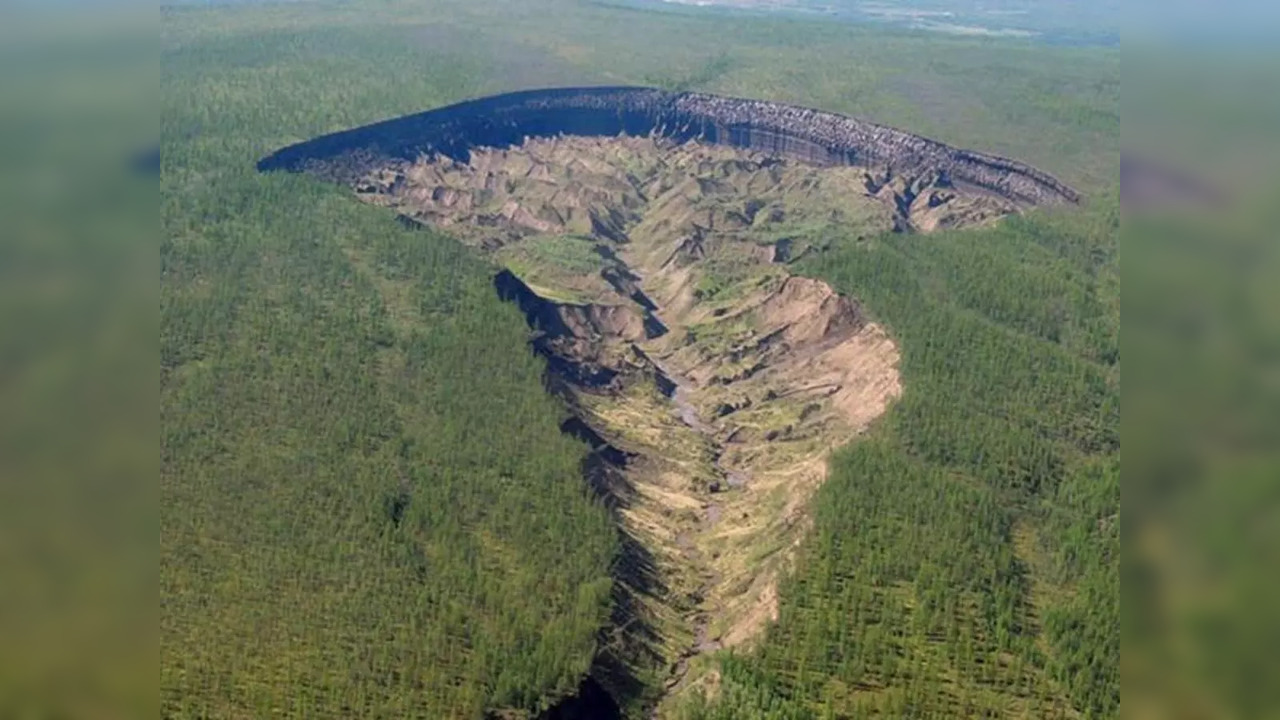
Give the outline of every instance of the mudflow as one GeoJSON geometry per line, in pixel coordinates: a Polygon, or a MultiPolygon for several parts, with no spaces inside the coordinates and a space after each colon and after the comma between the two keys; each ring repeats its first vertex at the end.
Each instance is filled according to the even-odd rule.
{"type": "Polygon", "coordinates": [[[467,163],[440,155],[390,160],[354,182],[360,197],[451,233],[487,251],[505,269],[496,280],[500,294],[520,304],[536,329],[535,346],[548,357],[557,387],[577,416],[565,426],[595,446],[588,464],[593,481],[616,512],[639,569],[622,569],[620,583],[629,615],[615,630],[613,652],[626,663],[638,663],[671,694],[699,682],[697,654],[751,642],[777,613],[777,582],[806,526],[805,505],[825,477],[827,453],[863,432],[900,393],[897,347],[881,327],[867,320],[857,303],[819,281],[790,275],[788,265],[828,239],[986,223],[1018,210],[1011,201],[981,191],[960,191],[937,174],[897,176],[889,168],[818,167],[738,148],[649,137],[558,137],[527,140],[507,149],[473,148],[467,163]]]}

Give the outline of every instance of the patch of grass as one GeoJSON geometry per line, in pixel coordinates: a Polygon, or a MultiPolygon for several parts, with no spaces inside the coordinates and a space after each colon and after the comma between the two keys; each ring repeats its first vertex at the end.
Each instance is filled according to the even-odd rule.
{"type": "Polygon", "coordinates": [[[749,337],[754,333],[754,325],[750,316],[748,314],[736,316],[728,320],[712,320],[687,327],[688,341],[709,355],[721,355],[749,337]]]}
{"type": "Polygon", "coordinates": [[[589,275],[600,270],[606,262],[596,250],[597,240],[588,236],[572,235],[559,236],[537,236],[526,238],[501,250],[496,257],[504,260],[521,262],[536,267],[543,267],[571,276],[589,275]]]}
{"type": "Polygon", "coordinates": [[[772,280],[785,274],[785,271],[755,261],[751,258],[729,254],[718,254],[709,257],[699,264],[700,275],[695,286],[695,296],[712,307],[733,308],[736,301],[744,297],[772,280]]]}
{"type": "Polygon", "coordinates": [[[573,235],[533,236],[505,246],[492,256],[494,262],[508,268],[533,288],[541,296],[558,303],[588,304],[610,295],[612,289],[599,273],[609,264],[596,250],[597,241],[589,237],[573,235]]]}

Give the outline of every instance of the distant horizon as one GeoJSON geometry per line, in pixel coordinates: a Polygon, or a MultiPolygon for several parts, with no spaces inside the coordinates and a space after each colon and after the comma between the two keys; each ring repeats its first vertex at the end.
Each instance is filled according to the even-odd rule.
{"type": "MultiPolygon", "coordinates": [[[[587,4],[645,8],[656,11],[741,13],[761,16],[778,15],[832,21],[867,27],[884,27],[962,37],[1025,40],[1051,44],[1117,46],[1123,34],[1126,40],[1184,43],[1210,47],[1230,45],[1234,47],[1268,44],[1280,35],[1280,4],[1259,0],[1230,0],[1210,6],[1196,0],[1121,2],[1117,0],[952,0],[582,0],[587,4]]],[[[159,8],[199,6],[333,4],[325,0],[165,0],[159,8]]],[[[52,0],[26,3],[44,8],[135,4],[122,0],[52,0]]]]}
{"type": "Polygon", "coordinates": [[[1066,3],[1061,0],[997,0],[994,4],[967,0],[594,0],[599,3],[654,8],[686,8],[688,12],[738,12],[763,15],[777,14],[816,19],[824,19],[851,24],[981,38],[1019,39],[1059,44],[1115,45],[1119,43],[1121,13],[1115,0],[1091,0],[1084,3],[1066,3]]]}
{"type": "Polygon", "coordinates": [[[987,3],[976,0],[589,0],[597,4],[659,8],[685,7],[688,11],[739,12],[763,15],[780,14],[812,18],[827,17],[836,21],[867,26],[883,26],[961,36],[1034,40],[1053,44],[1118,46],[1122,34],[1128,40],[1186,43],[1212,47],[1229,43],[1234,47],[1270,43],[1280,35],[1280,4],[1257,0],[1231,0],[1211,5],[1195,0],[1120,2],[1116,0],[993,0],[987,3]]]}

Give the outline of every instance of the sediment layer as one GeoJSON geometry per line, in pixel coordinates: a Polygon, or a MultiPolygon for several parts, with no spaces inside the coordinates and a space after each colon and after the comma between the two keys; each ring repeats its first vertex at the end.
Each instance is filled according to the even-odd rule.
{"type": "Polygon", "coordinates": [[[959,149],[903,131],[848,116],[786,104],[638,87],[590,87],[532,90],[487,97],[321,137],[280,150],[262,161],[260,169],[309,170],[347,183],[392,159],[415,161],[418,156],[441,154],[466,163],[473,147],[512,147],[530,137],[575,136],[657,135],[681,142],[692,140],[741,147],[821,165],[885,167],[897,175],[938,174],[945,183],[971,185],[1020,203],[1039,204],[1080,201],[1079,193],[1048,174],[1017,161],[985,153],[959,149]]]}

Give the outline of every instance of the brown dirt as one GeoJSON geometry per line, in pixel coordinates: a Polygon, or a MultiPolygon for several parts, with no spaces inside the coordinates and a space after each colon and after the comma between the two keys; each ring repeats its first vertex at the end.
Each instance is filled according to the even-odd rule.
{"type": "Polygon", "coordinates": [[[671,695],[700,682],[689,659],[701,652],[748,643],[777,617],[778,582],[809,524],[804,508],[826,476],[826,455],[861,434],[901,393],[897,348],[884,329],[866,319],[857,303],[818,280],[792,276],[779,257],[795,258],[833,236],[864,236],[904,227],[922,230],[985,222],[1016,210],[1008,201],[937,184],[936,177],[896,178],[883,169],[819,168],[739,150],[649,138],[570,138],[530,140],[517,149],[473,151],[470,164],[437,157],[383,168],[356,183],[361,197],[421,221],[447,227],[468,242],[495,252],[535,293],[555,302],[564,337],[548,347],[572,363],[596,363],[618,373],[608,391],[568,385],[566,397],[587,426],[635,459],[620,470],[631,490],[617,512],[624,529],[650,552],[662,581],[657,589],[633,590],[660,639],[671,695]],[[582,238],[594,245],[595,254],[582,253],[582,238]],[[587,294],[589,303],[556,300],[587,294]]]}

